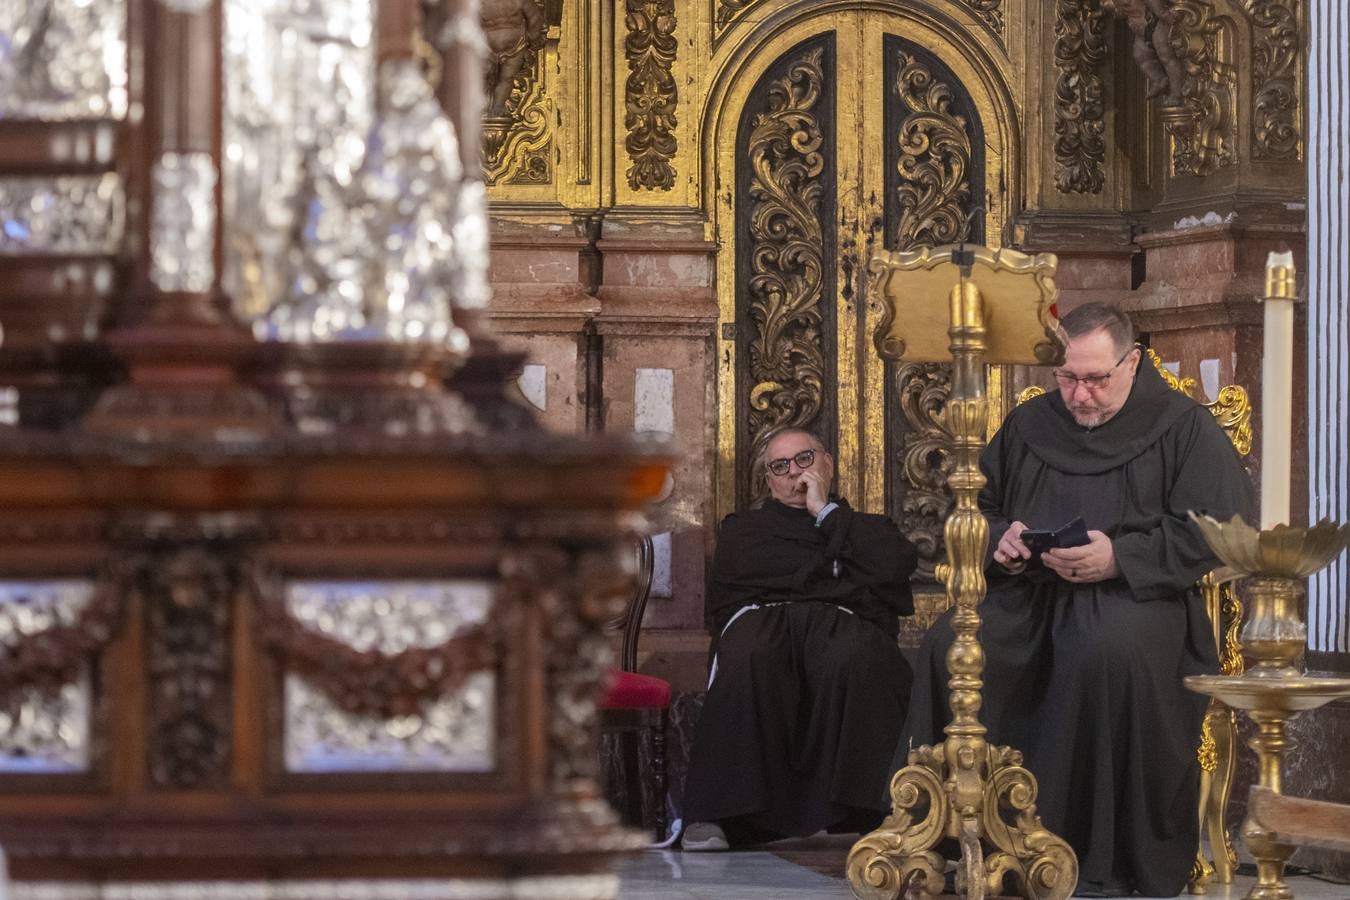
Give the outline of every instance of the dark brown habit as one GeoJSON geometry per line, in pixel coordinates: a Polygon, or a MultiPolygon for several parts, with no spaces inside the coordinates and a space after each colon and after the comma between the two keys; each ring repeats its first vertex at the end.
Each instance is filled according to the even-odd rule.
{"type": "Polygon", "coordinates": [[[727,516],[720,531],[707,596],[708,621],[715,644],[716,672],[698,722],[685,789],[685,821],[720,821],[732,841],[808,835],[823,829],[859,830],[873,826],[887,810],[881,801],[912,680],[911,671],[896,645],[897,617],[913,612],[908,578],[916,563],[916,550],[886,517],[854,512],[844,500],[817,526],[811,513],[770,500],[760,509],[727,516]]]}
{"type": "MultiPolygon", "coordinates": [[[[1145,361],[1122,411],[1095,429],[1076,424],[1056,391],[1014,409],[987,449],[981,464],[988,483],[979,500],[990,525],[989,585],[980,637],[986,656],[983,714],[990,741],[1020,748],[1040,787],[1038,810],[1046,826],[1066,839],[1079,856],[1081,890],[1175,896],[1184,888],[1197,847],[1198,743],[1206,698],[1183,687],[1184,675],[1217,672],[1216,652],[1202,598],[1192,586],[1217,563],[1187,513],[1194,509],[1224,520],[1236,513],[1249,514],[1251,486],[1233,447],[1206,409],[1172,390],[1145,361]],[[1012,577],[992,561],[992,551],[1012,521],[1053,530],[1078,515],[1111,538],[1120,576],[1094,584],[1070,584],[1043,568],[1012,577]]],[[[914,695],[898,764],[910,744],[935,743],[949,718],[944,657],[953,638],[948,614],[931,630],[920,650],[914,695]]]]}

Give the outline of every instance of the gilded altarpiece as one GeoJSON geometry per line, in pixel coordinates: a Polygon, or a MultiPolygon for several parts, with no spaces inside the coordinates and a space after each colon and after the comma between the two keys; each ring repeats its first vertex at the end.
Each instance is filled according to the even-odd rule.
{"type": "MultiPolygon", "coordinates": [[[[613,428],[607,414],[633,395],[619,367],[665,366],[681,340],[713,369],[674,376],[675,405],[704,403],[716,427],[673,435],[693,464],[676,488],[711,544],[714,523],[755,497],[750,461],[771,429],[792,423],[821,431],[836,454],[839,490],[859,507],[894,516],[921,549],[919,587],[931,586],[950,498],[944,487],[949,455],[940,420],[948,389],[944,369],[882,364],[871,345],[879,315],[865,272],[875,248],[910,249],[957,240],[1060,251],[1066,299],[1149,297],[1162,266],[1139,272],[1151,235],[1189,217],[1265,204],[1295,183],[1302,152],[1299,0],[1173,0],[1161,20],[1148,0],[612,0],[590,3],[504,2],[500,8],[532,3],[550,19],[532,80],[517,75],[513,98],[540,84],[552,111],[550,182],[490,184],[503,264],[503,317],[563,316],[543,298],[567,298],[570,330],[528,340],[576,349],[576,400],[588,426],[613,428]],[[715,322],[688,312],[702,303],[716,308],[715,322]],[[564,272],[540,287],[524,280],[564,272]],[[561,226],[555,246],[538,235],[561,226]]],[[[677,625],[673,606],[652,608],[656,628],[697,630],[696,598],[677,625]]],[[[1027,373],[991,372],[995,404],[1008,404],[1027,373]]],[[[676,584],[674,598],[699,589],[676,584]]]]}

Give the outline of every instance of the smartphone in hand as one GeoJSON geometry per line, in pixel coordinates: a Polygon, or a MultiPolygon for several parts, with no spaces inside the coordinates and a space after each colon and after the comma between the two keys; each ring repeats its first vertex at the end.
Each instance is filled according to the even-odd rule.
{"type": "Polygon", "coordinates": [[[1047,550],[1059,548],[1080,546],[1090,543],[1085,523],[1080,515],[1059,528],[1053,530],[1043,529],[1025,529],[1019,537],[1032,553],[1033,559],[1038,561],[1041,554],[1047,550]]]}

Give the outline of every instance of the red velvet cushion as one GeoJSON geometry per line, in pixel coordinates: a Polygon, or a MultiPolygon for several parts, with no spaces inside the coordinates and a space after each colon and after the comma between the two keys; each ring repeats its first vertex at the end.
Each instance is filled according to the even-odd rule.
{"type": "Polygon", "coordinates": [[[610,672],[605,682],[599,708],[606,709],[664,708],[669,706],[671,694],[670,684],[665,680],[641,674],[615,670],[610,672]]]}

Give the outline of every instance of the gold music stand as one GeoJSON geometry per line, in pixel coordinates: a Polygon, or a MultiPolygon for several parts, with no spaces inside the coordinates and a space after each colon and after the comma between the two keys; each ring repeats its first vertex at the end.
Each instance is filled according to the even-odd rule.
{"type": "Polygon", "coordinates": [[[955,466],[949,477],[956,504],[944,527],[949,561],[945,579],[947,598],[954,607],[955,640],[947,656],[952,716],[943,745],[914,748],[891,783],[892,812],[877,830],[861,838],[849,852],[846,875],[858,898],[900,898],[911,886],[935,896],[943,892],[944,858],[932,848],[945,837],[960,842],[962,860],[957,872],[957,890],[971,900],[1002,892],[1005,877],[1012,876],[1024,897],[1051,900],[1068,897],[1077,884],[1077,856],[1064,840],[1043,828],[1034,808],[1038,785],[1016,749],[988,745],[979,716],[984,658],[977,636],[980,620],[977,608],[987,591],[983,572],[989,527],[976,502],[985,480],[979,468],[988,419],[986,364],[1052,365],[1061,362],[1066,339],[1051,309],[1057,294],[1053,279],[1058,260],[1051,254],[1031,255],[979,246],[952,245],[913,252],[879,253],[870,264],[874,290],[887,306],[875,336],[878,352],[886,359],[953,363],[952,395],[945,408],[946,425],[954,446],[955,466]]]}

